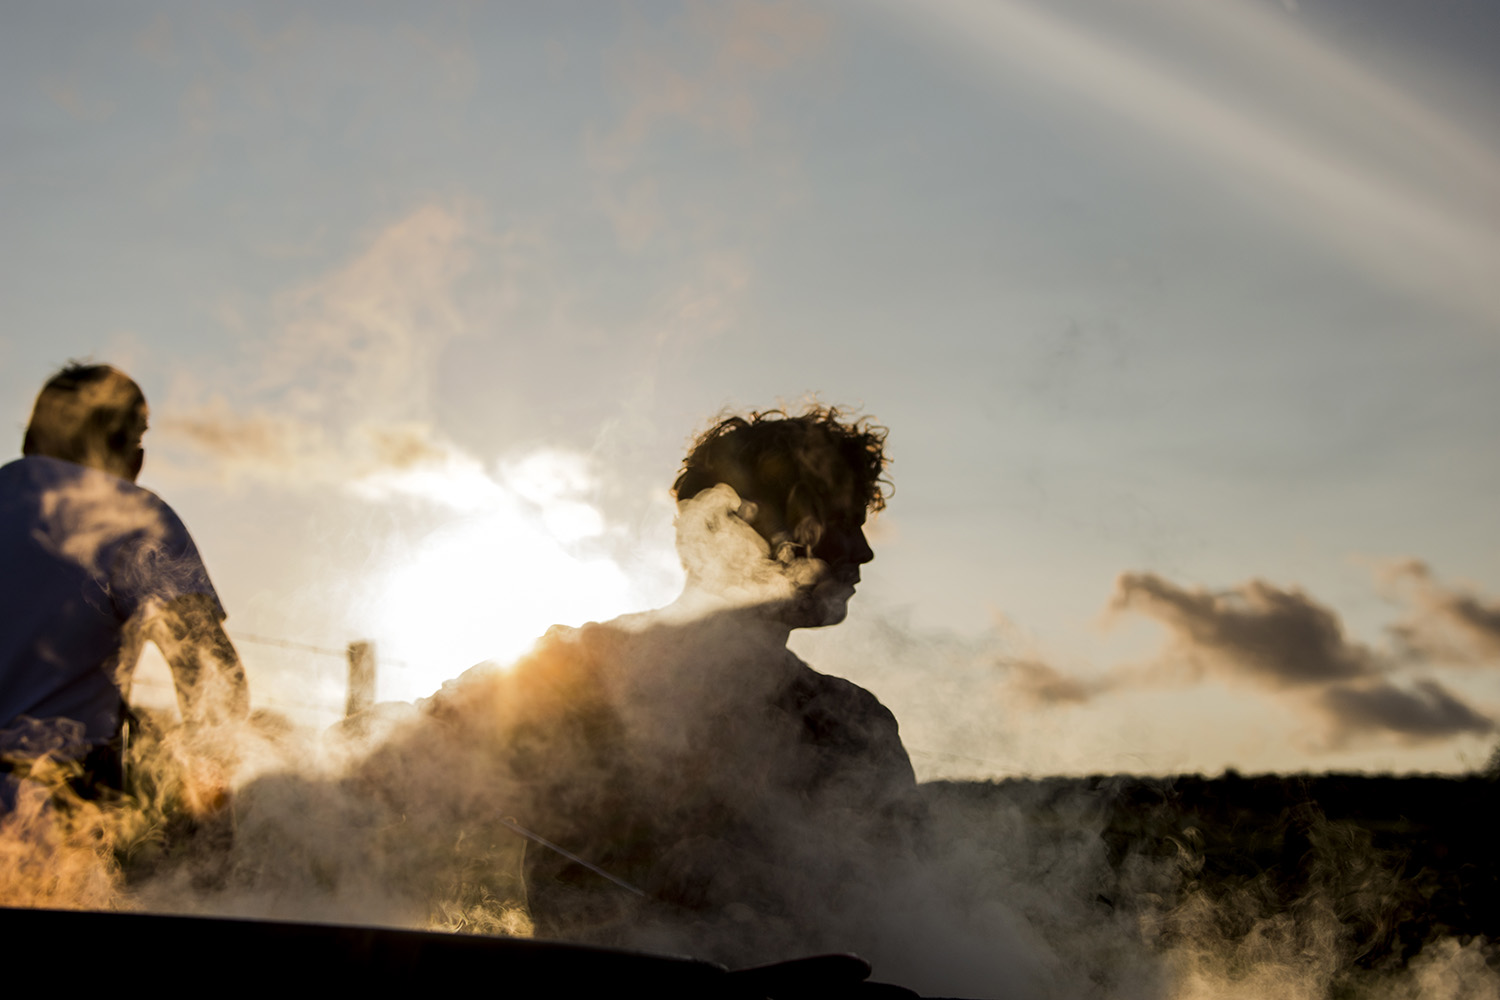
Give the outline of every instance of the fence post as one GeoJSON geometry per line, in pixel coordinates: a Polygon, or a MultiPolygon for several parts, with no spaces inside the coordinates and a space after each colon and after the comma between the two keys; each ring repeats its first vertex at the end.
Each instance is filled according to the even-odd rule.
{"type": "Polygon", "coordinates": [[[346,708],[346,717],[352,717],[371,708],[374,703],[377,665],[375,643],[370,640],[357,640],[349,643],[347,649],[349,673],[346,708]]]}

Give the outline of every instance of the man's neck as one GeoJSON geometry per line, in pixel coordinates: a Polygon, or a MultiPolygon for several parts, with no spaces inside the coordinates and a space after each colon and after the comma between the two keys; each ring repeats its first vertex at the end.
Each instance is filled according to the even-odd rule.
{"type": "Polygon", "coordinates": [[[670,619],[683,622],[714,616],[733,628],[743,643],[769,649],[786,648],[792,628],[783,618],[780,603],[743,603],[694,586],[690,581],[680,596],[671,604],[661,609],[660,613],[670,619]]]}

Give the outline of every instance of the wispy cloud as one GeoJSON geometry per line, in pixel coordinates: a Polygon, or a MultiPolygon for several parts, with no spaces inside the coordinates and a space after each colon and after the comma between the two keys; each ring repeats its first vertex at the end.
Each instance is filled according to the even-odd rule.
{"type": "Polygon", "coordinates": [[[673,129],[745,152],[755,150],[765,123],[764,93],[792,71],[811,64],[826,43],[832,25],[827,14],[784,0],[733,0],[727,3],[690,2],[681,16],[660,24],[631,23],[610,70],[622,100],[619,114],[610,125],[585,134],[585,151],[597,177],[597,204],[612,221],[621,248],[637,252],[669,228],[703,228],[703,212],[687,211],[688,225],[672,213],[672,199],[663,195],[672,185],[656,174],[662,160],[644,154],[654,143],[671,141],[673,129]]]}
{"type": "Polygon", "coordinates": [[[1394,566],[1387,575],[1392,582],[1410,587],[1414,610],[1407,620],[1393,627],[1391,631],[1408,656],[1424,660],[1463,664],[1500,664],[1500,600],[1489,599],[1468,588],[1440,583],[1425,562],[1417,560],[1406,560],[1394,566]]]}
{"type": "Polygon", "coordinates": [[[673,123],[687,125],[705,134],[743,145],[750,141],[762,116],[756,90],[767,81],[820,51],[827,39],[831,23],[827,15],[795,3],[736,0],[728,3],[689,3],[684,16],[653,32],[638,25],[622,49],[615,75],[625,96],[625,106],[614,127],[592,137],[588,147],[597,168],[614,171],[630,165],[646,140],[659,129],[673,123]]]}
{"type": "Polygon", "coordinates": [[[1108,685],[1103,682],[1090,682],[1064,674],[1045,662],[1033,659],[1021,659],[1003,663],[1008,675],[1008,693],[1031,705],[1044,706],[1075,704],[1083,704],[1090,701],[1108,685]]]}
{"type": "Polygon", "coordinates": [[[469,247],[478,236],[457,209],[427,205],[377,233],[349,263],[283,296],[270,311],[275,330],[250,349],[251,365],[230,388],[207,393],[198,379],[183,377],[157,422],[157,433],[196,452],[200,465],[222,478],[251,477],[310,487],[354,483],[383,471],[408,471],[417,467],[451,469],[471,460],[434,430],[430,417],[433,367],[443,347],[470,327],[456,287],[469,268],[469,247]]]}

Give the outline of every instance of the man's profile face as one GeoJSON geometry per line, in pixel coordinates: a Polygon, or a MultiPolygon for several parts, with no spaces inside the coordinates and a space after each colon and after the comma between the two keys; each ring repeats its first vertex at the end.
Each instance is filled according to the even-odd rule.
{"type": "Polygon", "coordinates": [[[131,482],[136,482],[144,463],[143,437],[148,427],[149,411],[144,400],[124,402],[128,410],[116,424],[116,429],[109,433],[103,442],[103,448],[93,464],[102,469],[131,482]]]}
{"type": "Polygon", "coordinates": [[[828,565],[825,577],[814,588],[813,593],[821,618],[820,625],[832,625],[843,621],[847,615],[849,602],[861,577],[860,567],[875,558],[863,531],[867,512],[860,498],[850,497],[836,505],[832,505],[819,542],[812,550],[812,557],[828,565]]]}
{"type": "Polygon", "coordinates": [[[814,582],[801,588],[785,610],[784,620],[794,628],[827,626],[840,623],[847,617],[848,605],[861,578],[860,567],[875,558],[863,531],[866,518],[866,506],[851,488],[840,493],[820,498],[818,520],[821,530],[817,543],[799,553],[800,557],[814,560],[814,582]]]}

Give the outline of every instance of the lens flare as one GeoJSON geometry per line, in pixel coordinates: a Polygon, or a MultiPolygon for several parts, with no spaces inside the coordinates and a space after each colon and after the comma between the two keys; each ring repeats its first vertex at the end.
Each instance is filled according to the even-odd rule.
{"type": "Polygon", "coordinates": [[[550,625],[608,618],[636,609],[641,603],[624,568],[610,551],[611,537],[606,517],[588,498],[596,483],[583,456],[549,448],[500,463],[493,475],[475,460],[458,455],[439,465],[387,472],[360,482],[359,491],[374,500],[403,494],[452,509],[459,516],[410,547],[390,555],[378,571],[361,623],[364,634],[376,640],[382,661],[378,698],[406,700],[430,694],[443,680],[484,659],[506,662],[523,653],[550,625]]]}

